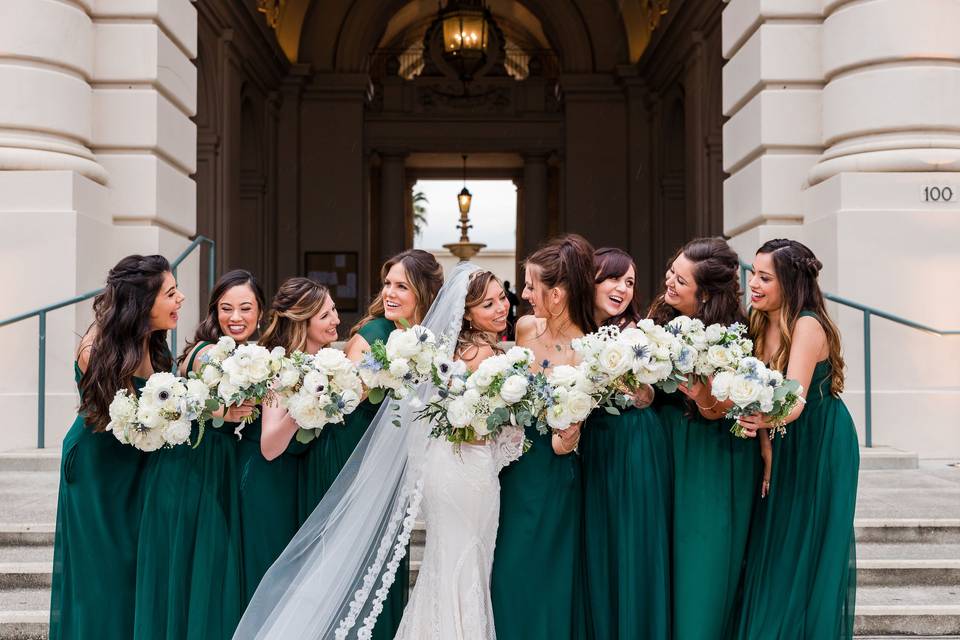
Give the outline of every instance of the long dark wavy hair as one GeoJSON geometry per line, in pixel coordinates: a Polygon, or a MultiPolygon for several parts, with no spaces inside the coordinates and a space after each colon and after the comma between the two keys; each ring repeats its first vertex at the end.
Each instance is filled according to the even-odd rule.
{"type": "MultiPolygon", "coordinates": [[[[380,281],[382,285],[391,268],[398,263],[402,264],[409,282],[416,296],[417,302],[414,323],[422,321],[437,295],[443,284],[444,279],[442,267],[431,253],[418,249],[411,249],[400,253],[387,260],[383,265],[380,272],[380,281]]],[[[376,296],[369,307],[367,313],[350,331],[350,337],[354,335],[365,325],[375,318],[384,316],[384,305],[381,291],[376,296]]]]}
{"type": "Polygon", "coordinates": [[[329,294],[327,287],[313,280],[302,277],[294,277],[288,279],[280,286],[271,303],[268,325],[258,343],[269,349],[280,346],[290,353],[298,350],[302,351],[306,350],[308,329],[310,319],[319,313],[329,294]]]}
{"type": "Polygon", "coordinates": [[[634,286],[632,299],[623,312],[604,321],[603,325],[611,325],[623,328],[632,323],[638,322],[642,317],[639,303],[636,276],[637,271],[635,261],[626,251],[618,248],[605,247],[596,250],[594,257],[594,265],[596,272],[594,283],[598,285],[611,278],[618,279],[624,276],[632,267],[634,271],[634,286]]]}
{"type": "MultiPolygon", "coordinates": [[[[694,264],[694,278],[697,288],[697,307],[693,314],[694,318],[700,319],[705,325],[717,323],[727,325],[737,322],[746,322],[746,317],[741,306],[741,291],[739,279],[739,257],[722,237],[696,238],[683,246],[670,260],[667,265],[668,271],[679,256],[683,255],[694,264]]],[[[664,324],[682,314],[665,302],[665,285],[649,308],[647,316],[659,324],[664,324]]]]}
{"type": "Polygon", "coordinates": [[[167,344],[167,331],[152,331],[150,323],[151,311],[160,292],[165,276],[171,269],[167,259],[160,255],[131,255],[122,259],[109,271],[104,291],[94,299],[93,307],[95,319],[91,327],[96,330],[92,343],[88,365],[79,382],[81,400],[80,412],[95,432],[103,431],[109,421],[109,407],[117,391],[121,389],[133,390],[133,376],[140,366],[144,355],[144,342],[147,342],[150,360],[154,371],[170,371],[173,365],[172,356],[167,344]]]}
{"type": "Polygon", "coordinates": [[[224,334],[223,330],[218,321],[218,304],[226,292],[237,286],[249,286],[253,292],[257,303],[258,316],[263,313],[265,305],[265,299],[263,291],[253,274],[249,271],[240,269],[227,272],[219,278],[210,294],[207,315],[198,325],[193,338],[186,346],[177,360],[178,367],[184,362],[198,343],[205,342],[217,342],[224,334]]]}
{"type": "Polygon", "coordinates": [[[556,287],[563,288],[567,294],[568,312],[572,322],[586,334],[595,331],[597,327],[594,315],[595,291],[594,247],[584,238],[576,234],[568,234],[552,240],[537,250],[526,259],[525,264],[537,266],[540,271],[539,276],[542,283],[549,289],[556,287]]]}
{"type": "Polygon", "coordinates": [[[779,311],[770,313],[754,310],[750,314],[750,335],[755,345],[755,352],[768,357],[771,365],[781,371],[786,371],[795,325],[802,311],[813,311],[819,318],[827,337],[829,352],[828,358],[832,369],[830,390],[833,395],[839,395],[844,389],[844,368],[839,331],[827,312],[823,295],[818,282],[818,275],[823,266],[810,249],[798,241],[786,239],[774,239],[765,243],[758,249],[757,254],[770,254],[774,263],[775,274],[781,290],[781,305],[779,311]],[[780,336],[780,345],[775,353],[768,355],[765,344],[766,330],[770,322],[776,322],[780,336]]]}

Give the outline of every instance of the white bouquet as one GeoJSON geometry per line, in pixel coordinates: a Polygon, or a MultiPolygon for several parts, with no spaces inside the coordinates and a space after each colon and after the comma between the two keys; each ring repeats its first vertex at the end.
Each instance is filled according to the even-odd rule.
{"type": "MultiPolygon", "coordinates": [[[[228,337],[222,337],[215,346],[206,352],[201,358],[202,366],[198,377],[212,389],[216,386],[216,395],[226,407],[251,401],[255,404],[262,403],[274,384],[275,377],[282,371],[286,351],[281,346],[270,350],[255,344],[245,344],[237,346],[234,340],[228,337]]],[[[249,423],[255,420],[260,414],[259,408],[255,407],[252,413],[243,419],[244,423],[249,423]]],[[[223,420],[214,419],[214,427],[222,426],[223,420]]]]}
{"type": "Polygon", "coordinates": [[[198,379],[187,380],[166,372],[152,374],[142,389],[139,396],[131,394],[124,388],[117,392],[109,408],[110,421],[105,429],[112,432],[119,441],[146,452],[153,451],[162,447],[172,447],[189,441],[191,432],[191,421],[198,419],[202,422],[208,418],[212,405],[215,409],[218,403],[210,398],[208,387],[198,379]]]}
{"type": "Polygon", "coordinates": [[[590,379],[584,367],[567,365],[557,365],[547,374],[540,373],[533,383],[541,399],[539,417],[537,428],[542,433],[546,433],[550,429],[564,430],[574,424],[584,421],[598,404],[596,396],[597,390],[595,383],[590,379]]]}
{"type": "Polygon", "coordinates": [[[688,382],[691,375],[699,376],[702,381],[719,371],[734,370],[741,359],[752,354],[753,343],[745,336],[747,328],[742,324],[738,323],[728,326],[716,323],[705,327],[702,321],[684,316],[679,316],[669,322],[664,328],[679,341],[679,348],[673,351],[673,371],[669,377],[657,385],[667,393],[675,392],[679,384],[688,382]]]}
{"type": "Polygon", "coordinates": [[[281,395],[281,402],[300,427],[296,435],[298,442],[307,443],[316,438],[327,424],[340,424],[344,422],[345,416],[353,412],[359,404],[362,391],[362,383],[354,365],[341,350],[326,347],[311,357],[297,352],[281,368],[281,373],[292,365],[304,373],[296,384],[285,387],[288,391],[281,395]]]}
{"type": "Polygon", "coordinates": [[[359,375],[368,390],[368,399],[375,404],[380,403],[387,394],[394,399],[402,399],[417,385],[429,379],[436,354],[436,340],[434,334],[428,329],[419,325],[405,329],[397,329],[390,334],[385,345],[381,340],[376,340],[359,364],[359,375]]]}
{"type": "MultiPolygon", "coordinates": [[[[735,371],[721,371],[714,376],[712,384],[712,394],[720,401],[731,400],[733,405],[725,416],[734,419],[744,416],[758,414],[766,415],[773,427],[770,432],[771,439],[778,432],[784,435],[786,431],[783,422],[798,402],[803,402],[802,387],[798,382],[784,378],[780,372],[767,367],[754,356],[741,359],[735,371]]],[[[730,432],[739,437],[745,437],[743,428],[739,423],[735,423],[730,432]]]]}
{"type": "Polygon", "coordinates": [[[521,434],[513,433],[503,440],[520,443],[514,455],[506,456],[509,461],[517,459],[529,445],[522,436],[523,428],[534,423],[539,412],[537,396],[531,382],[534,377],[529,370],[535,358],[531,350],[514,346],[507,353],[491,356],[484,360],[473,373],[468,373],[463,362],[437,358],[432,369],[431,379],[438,392],[418,414],[417,418],[432,421],[431,437],[447,439],[456,448],[466,442],[497,440],[505,430],[519,430],[521,434]]]}
{"type": "Polygon", "coordinates": [[[617,408],[625,408],[633,404],[632,395],[644,384],[656,384],[668,379],[674,370],[673,359],[681,350],[681,343],[677,338],[650,320],[642,320],[639,327],[631,327],[621,330],[614,326],[603,326],[596,332],[573,341],[572,346],[581,357],[579,368],[592,387],[589,394],[610,413],[618,413],[617,408]]]}

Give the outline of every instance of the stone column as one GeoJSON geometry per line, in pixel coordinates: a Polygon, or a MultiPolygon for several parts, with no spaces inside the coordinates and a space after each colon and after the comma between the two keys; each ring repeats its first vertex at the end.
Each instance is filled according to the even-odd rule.
{"type": "MultiPolygon", "coordinates": [[[[196,54],[196,13],[190,0],[170,0],[164,3],[121,0],[10,0],[0,3],[0,91],[7,97],[0,105],[0,171],[0,266],[23,277],[13,278],[0,310],[4,317],[101,287],[108,267],[128,253],[163,253],[172,258],[184,248],[195,224],[195,191],[190,175],[195,169],[196,145],[194,124],[188,118],[195,113],[196,79],[192,59],[196,54]]],[[[72,376],[74,348],[91,319],[89,302],[52,313],[47,324],[47,446],[56,447],[71,421],[77,405],[72,376]]],[[[0,447],[10,449],[36,446],[36,320],[0,330],[0,347],[17,366],[3,373],[0,388],[12,428],[0,447]]],[[[188,296],[196,289],[196,259],[181,268],[180,277],[188,296]]],[[[193,328],[197,314],[184,313],[180,324],[193,328]]]]}
{"type": "Polygon", "coordinates": [[[520,192],[522,217],[518,222],[518,233],[517,260],[523,260],[548,238],[548,177],[547,154],[530,153],[524,155],[522,188],[520,192]]]}
{"type": "Polygon", "coordinates": [[[310,69],[303,65],[294,65],[281,87],[281,97],[278,138],[278,152],[280,158],[278,176],[278,202],[276,240],[277,284],[290,277],[301,274],[303,267],[302,251],[299,241],[300,200],[299,195],[300,176],[298,171],[287,170],[300,164],[300,104],[303,87],[310,69]]]}
{"type": "Polygon", "coordinates": [[[405,168],[406,153],[393,151],[381,151],[379,232],[378,230],[380,261],[381,263],[391,256],[405,250],[406,228],[406,213],[405,198],[411,197],[406,189],[405,168]]]}

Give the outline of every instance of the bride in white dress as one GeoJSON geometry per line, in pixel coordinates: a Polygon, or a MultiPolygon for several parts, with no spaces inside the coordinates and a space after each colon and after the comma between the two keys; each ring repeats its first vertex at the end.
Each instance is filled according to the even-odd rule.
{"type": "MultiPolygon", "coordinates": [[[[495,640],[495,633],[489,587],[498,525],[500,500],[499,471],[510,460],[503,453],[511,450],[507,438],[518,436],[522,447],[522,430],[513,430],[499,440],[460,445],[459,452],[446,440],[433,440],[427,444],[424,473],[422,512],[426,523],[426,541],[423,560],[414,590],[395,638],[399,640],[495,640]]],[[[475,271],[471,275],[466,297],[462,327],[454,356],[472,371],[485,359],[499,352],[494,338],[506,328],[509,304],[501,284],[490,271],[475,271]]]]}
{"type": "MultiPolygon", "coordinates": [[[[427,383],[399,403],[385,401],[331,488],[260,583],[234,635],[234,640],[279,639],[368,640],[408,545],[421,505],[427,525],[427,542],[419,576],[396,637],[402,640],[496,640],[489,587],[499,514],[499,469],[518,457],[523,445],[523,430],[506,428],[495,442],[462,445],[459,455],[448,441],[430,438],[430,424],[414,418],[418,408],[435,392],[427,383]]],[[[495,334],[505,326],[507,304],[498,280],[469,263],[459,263],[448,278],[422,324],[471,369],[496,351],[495,334]]]]}

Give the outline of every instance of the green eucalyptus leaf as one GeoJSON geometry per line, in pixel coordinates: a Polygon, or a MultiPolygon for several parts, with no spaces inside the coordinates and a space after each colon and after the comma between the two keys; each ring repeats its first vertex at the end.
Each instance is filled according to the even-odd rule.
{"type": "Polygon", "coordinates": [[[373,404],[380,404],[384,400],[385,396],[385,391],[381,388],[374,388],[369,391],[367,399],[373,404]]]}

